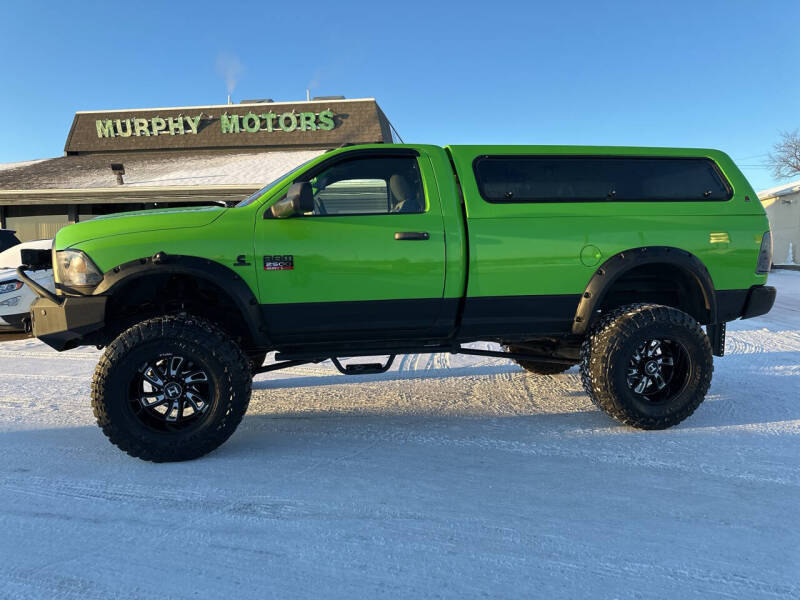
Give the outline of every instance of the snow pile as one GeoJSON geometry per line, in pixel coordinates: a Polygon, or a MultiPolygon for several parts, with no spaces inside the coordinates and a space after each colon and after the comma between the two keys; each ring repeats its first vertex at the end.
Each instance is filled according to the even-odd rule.
{"type": "Polygon", "coordinates": [[[795,265],[793,243],[790,241],[788,244],[787,256],[783,263],[780,264],[784,265],[789,265],[787,266],[795,265]]]}

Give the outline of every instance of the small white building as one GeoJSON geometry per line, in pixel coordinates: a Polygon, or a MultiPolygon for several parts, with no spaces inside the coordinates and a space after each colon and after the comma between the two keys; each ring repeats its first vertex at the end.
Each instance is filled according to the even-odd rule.
{"type": "Polygon", "coordinates": [[[794,182],[771,188],[758,193],[758,197],[765,209],[769,219],[773,242],[773,263],[777,265],[788,264],[800,264],[800,180],[794,182]]]}

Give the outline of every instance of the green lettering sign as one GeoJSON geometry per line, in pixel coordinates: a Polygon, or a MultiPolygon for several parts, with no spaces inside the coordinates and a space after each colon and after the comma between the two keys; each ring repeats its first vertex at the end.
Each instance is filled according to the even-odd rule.
{"type": "Polygon", "coordinates": [[[183,118],[181,117],[174,118],[170,116],[167,120],[169,132],[170,135],[174,135],[178,134],[180,135],[184,135],[185,131],[184,132],[183,118]]]}
{"type": "Polygon", "coordinates": [[[195,118],[189,117],[184,117],[185,122],[190,128],[192,134],[198,134],[198,128],[199,122],[201,118],[201,115],[197,115],[195,118]]]}
{"type": "Polygon", "coordinates": [[[335,128],[334,116],[333,111],[329,110],[320,111],[319,115],[319,119],[318,128],[325,131],[329,131],[335,128]]]}
{"type": "Polygon", "coordinates": [[[289,132],[293,131],[297,128],[298,122],[297,116],[293,113],[284,113],[280,115],[278,120],[279,126],[282,131],[289,132]]]}
{"type": "MultiPolygon", "coordinates": [[[[303,131],[330,131],[336,127],[333,111],[329,109],[318,112],[287,112],[279,114],[269,112],[258,114],[249,112],[243,116],[225,113],[220,116],[220,125],[222,134],[246,132],[251,133],[266,132],[270,133],[279,130],[284,132],[303,131]]],[[[97,138],[131,137],[169,135],[198,134],[203,114],[192,116],[163,117],[115,119],[95,119],[97,138]]],[[[206,115],[206,119],[212,119],[212,115],[206,115]]]]}
{"type": "Polygon", "coordinates": [[[113,138],[115,136],[114,131],[112,120],[96,120],[96,126],[97,134],[98,138],[109,137],[113,138]]]}
{"type": "Polygon", "coordinates": [[[149,128],[149,124],[147,120],[143,118],[136,118],[133,119],[135,134],[137,136],[150,136],[149,128]]]}
{"type": "Polygon", "coordinates": [[[273,124],[276,117],[276,114],[272,112],[263,113],[259,116],[266,121],[266,129],[269,133],[273,131],[273,124]]]}
{"type": "Polygon", "coordinates": [[[132,130],[131,123],[130,119],[122,120],[118,119],[115,121],[116,127],[116,132],[117,136],[124,137],[130,137],[132,134],[132,130]],[[125,128],[123,129],[122,125],[124,122],[125,128]]]}
{"type": "Polygon", "coordinates": [[[228,133],[239,133],[240,129],[239,116],[235,115],[228,116],[225,112],[220,118],[221,129],[223,134],[228,133]]]}
{"type": "Polygon", "coordinates": [[[159,117],[155,117],[151,119],[152,131],[152,135],[157,136],[161,131],[166,131],[167,123],[163,118],[159,117]]]}
{"type": "Polygon", "coordinates": [[[317,126],[315,122],[316,117],[315,113],[311,112],[301,112],[299,121],[300,125],[300,130],[303,131],[311,130],[313,131],[317,129],[317,126]]]}
{"type": "Polygon", "coordinates": [[[252,133],[258,132],[260,129],[260,121],[258,116],[251,112],[245,115],[242,119],[242,124],[245,130],[246,131],[252,133]]]}

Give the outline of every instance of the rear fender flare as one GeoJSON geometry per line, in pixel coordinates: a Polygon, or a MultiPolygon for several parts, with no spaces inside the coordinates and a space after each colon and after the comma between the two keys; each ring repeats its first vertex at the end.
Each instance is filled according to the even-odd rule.
{"type": "Polygon", "coordinates": [[[658,246],[627,249],[609,258],[594,272],[583,293],[577,308],[571,332],[576,335],[583,335],[592,323],[595,311],[615,282],[624,274],[634,268],[646,264],[662,263],[678,267],[697,283],[702,292],[709,323],[715,323],[717,316],[717,304],[715,290],[712,278],[703,262],[690,252],[674,247],[658,246]]]}

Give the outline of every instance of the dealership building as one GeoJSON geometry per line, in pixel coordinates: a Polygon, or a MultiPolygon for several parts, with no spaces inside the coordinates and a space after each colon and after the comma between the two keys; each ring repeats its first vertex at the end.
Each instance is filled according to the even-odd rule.
{"type": "Polygon", "coordinates": [[[27,162],[0,164],[0,228],[13,229],[22,241],[50,238],[63,226],[105,214],[129,210],[241,200],[285,172],[331,148],[354,143],[389,143],[398,140],[390,122],[373,98],[347,99],[341,97],[326,97],[300,102],[274,102],[270,100],[248,100],[239,104],[77,112],[66,139],[64,156],[27,162]]]}

